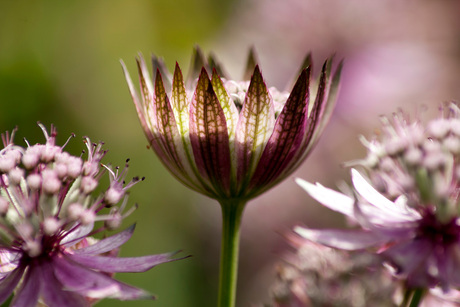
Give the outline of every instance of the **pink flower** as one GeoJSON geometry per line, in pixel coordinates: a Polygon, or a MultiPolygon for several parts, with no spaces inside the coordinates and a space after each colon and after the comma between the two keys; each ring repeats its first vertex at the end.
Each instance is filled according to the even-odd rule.
{"type": "Polygon", "coordinates": [[[91,235],[120,225],[121,219],[132,212],[134,207],[123,213],[128,200],[123,191],[140,180],[135,178],[123,188],[127,165],[120,177],[107,166],[101,165],[101,160],[106,152],[102,150],[101,144],[92,144],[87,137],[85,141],[88,151],[87,160],[69,154],[55,144],[56,131],[52,126],[50,136],[43,125],[39,124],[45,134],[46,144],[29,145],[25,148],[13,144],[14,130],[11,136],[7,133],[2,136],[5,146],[0,152],[0,300],[1,304],[14,292],[13,306],[36,306],[39,300],[50,306],[89,306],[91,302],[108,297],[123,300],[154,298],[151,294],[113,279],[112,275],[116,272],[143,272],[159,264],[174,260],[171,253],[130,258],[116,258],[120,246],[131,238],[135,226],[99,241],[92,239],[91,235]],[[111,184],[107,191],[116,189],[122,197],[101,197],[93,198],[92,193],[107,169],[109,172],[111,184]],[[111,212],[103,215],[98,213],[105,207],[111,207],[111,212]],[[97,221],[104,221],[103,226],[95,229],[93,224],[97,221]]]}
{"type": "Polygon", "coordinates": [[[459,188],[460,168],[458,164],[460,157],[460,110],[456,104],[452,103],[442,109],[442,117],[430,121],[424,128],[420,120],[410,121],[407,115],[401,112],[394,115],[393,121],[383,117],[384,124],[380,138],[364,142],[368,149],[368,155],[365,159],[354,162],[367,168],[372,184],[356,169],[351,170],[355,198],[324,187],[319,184],[314,185],[300,179],[296,180],[311,196],[324,205],[347,216],[357,222],[359,229],[343,230],[316,230],[298,227],[294,230],[304,238],[329,246],[347,250],[356,250],[369,248],[382,255],[395,270],[396,274],[405,280],[409,287],[420,288],[439,286],[445,291],[460,286],[460,247],[459,188]]]}
{"type": "Polygon", "coordinates": [[[154,57],[155,82],[151,80],[146,65],[141,55],[137,61],[139,70],[141,94],[140,98],[123,63],[123,68],[138,114],[142,126],[152,148],[163,163],[173,175],[185,185],[205,195],[219,200],[230,199],[251,199],[267,190],[278,183],[295,170],[303,161],[315,145],[331,114],[334,106],[340,73],[340,66],[331,78],[332,59],[327,60],[322,69],[317,88],[310,83],[310,59],[309,56],[291,92],[282,92],[266,86],[259,67],[255,62],[253,53],[250,54],[246,75],[250,81],[233,81],[222,77],[222,70],[212,57],[208,65],[198,49],[192,62],[193,69],[185,83],[180,68],[176,63],[171,85],[168,79],[165,86],[163,78],[169,79],[166,68],[154,57]],[[209,78],[207,67],[213,72],[209,78]]]}

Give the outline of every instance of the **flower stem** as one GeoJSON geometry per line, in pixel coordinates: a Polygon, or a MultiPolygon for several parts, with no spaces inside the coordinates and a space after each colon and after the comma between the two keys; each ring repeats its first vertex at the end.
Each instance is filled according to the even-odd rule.
{"type": "Polygon", "coordinates": [[[245,200],[221,200],[222,216],[223,221],[222,228],[221,256],[220,263],[219,294],[219,307],[234,307],[235,305],[237,278],[237,275],[239,251],[239,236],[241,220],[242,215],[246,202],[245,200]]]}
{"type": "Polygon", "coordinates": [[[402,301],[401,307],[418,307],[425,293],[425,289],[419,288],[415,288],[417,289],[407,289],[404,296],[403,303],[402,301]]]}
{"type": "Polygon", "coordinates": [[[423,297],[425,293],[425,289],[417,288],[419,289],[415,289],[414,293],[413,293],[411,301],[409,307],[415,307],[419,306],[420,302],[421,302],[423,297]]]}

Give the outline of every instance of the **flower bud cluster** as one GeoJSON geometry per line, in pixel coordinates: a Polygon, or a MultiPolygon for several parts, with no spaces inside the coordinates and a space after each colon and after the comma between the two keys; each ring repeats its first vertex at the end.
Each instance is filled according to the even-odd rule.
{"type": "Polygon", "coordinates": [[[393,115],[392,119],[382,117],[383,126],[380,136],[370,141],[362,139],[363,143],[368,149],[368,156],[363,160],[357,162],[370,170],[370,178],[374,185],[382,194],[391,199],[404,195],[409,205],[415,208],[429,207],[442,220],[447,221],[459,214],[458,193],[460,174],[460,110],[457,104],[453,103],[441,107],[441,117],[430,121],[425,126],[419,119],[412,121],[402,111],[393,115]]]}
{"type": "MultiPolygon", "coordinates": [[[[238,110],[241,110],[249,87],[250,81],[238,81],[222,79],[224,86],[229,94],[238,110]]],[[[283,108],[288,98],[290,93],[286,91],[280,91],[274,87],[269,87],[268,90],[270,96],[273,101],[275,113],[275,118],[279,115],[283,108]]]]}
{"type": "Polygon", "coordinates": [[[364,252],[351,254],[307,241],[300,242],[300,240],[296,239],[300,243],[295,254],[291,254],[285,263],[280,264],[277,268],[277,279],[271,290],[274,307],[297,306],[395,306],[391,298],[395,295],[396,287],[391,276],[378,265],[378,261],[370,255],[364,252]]]}
{"type": "Polygon", "coordinates": [[[124,180],[128,169],[128,165],[119,173],[118,169],[114,170],[100,162],[107,152],[102,149],[102,144],[92,144],[88,137],[84,140],[88,151],[86,160],[81,157],[71,155],[63,150],[65,146],[55,145],[56,131],[53,126],[49,135],[43,125],[39,124],[46,138],[46,144],[29,145],[24,148],[13,143],[14,130],[10,136],[7,132],[3,137],[4,147],[0,152],[0,243],[3,249],[24,254],[31,258],[56,253],[63,245],[69,234],[83,228],[96,232],[103,229],[93,230],[95,221],[104,221],[102,228],[114,229],[120,226],[122,219],[132,212],[135,206],[125,211],[127,201],[127,190],[141,179],[135,178],[125,186],[124,180]],[[100,180],[105,172],[109,172],[110,184],[101,197],[93,198],[92,194],[99,186],[100,180]],[[109,214],[97,214],[105,207],[111,207],[109,214]]]}

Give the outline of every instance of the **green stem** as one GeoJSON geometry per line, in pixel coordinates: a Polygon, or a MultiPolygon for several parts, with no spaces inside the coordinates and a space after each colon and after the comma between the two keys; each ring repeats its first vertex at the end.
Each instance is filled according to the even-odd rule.
{"type": "Polygon", "coordinates": [[[403,302],[401,303],[401,307],[415,307],[419,306],[419,305],[422,300],[422,299],[426,292],[425,289],[419,288],[408,288],[410,289],[406,289],[404,296],[403,302]]]}
{"type": "Polygon", "coordinates": [[[417,288],[419,289],[415,289],[414,293],[413,293],[411,301],[409,307],[415,307],[419,306],[420,302],[421,302],[423,297],[425,293],[425,289],[417,288]]]}
{"type": "Polygon", "coordinates": [[[220,265],[219,296],[219,307],[235,307],[237,276],[239,249],[239,234],[242,215],[246,202],[247,201],[235,199],[233,200],[221,200],[220,202],[222,210],[222,220],[223,218],[222,231],[221,254],[220,265]]]}

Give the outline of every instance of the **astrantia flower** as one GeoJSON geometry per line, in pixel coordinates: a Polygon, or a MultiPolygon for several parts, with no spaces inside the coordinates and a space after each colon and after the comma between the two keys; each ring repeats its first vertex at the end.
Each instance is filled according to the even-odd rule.
{"type": "Polygon", "coordinates": [[[153,298],[149,293],[115,280],[111,276],[116,272],[143,272],[161,263],[172,261],[171,254],[154,255],[132,258],[117,258],[119,247],[131,237],[134,227],[98,241],[89,236],[104,230],[118,228],[122,219],[133,211],[134,207],[126,210],[127,200],[127,190],[141,179],[135,178],[128,183],[124,184],[127,166],[119,173],[100,163],[106,152],[102,150],[101,144],[92,144],[88,138],[84,140],[89,151],[87,160],[71,155],[55,144],[56,131],[52,126],[50,135],[40,123],[46,138],[46,144],[28,145],[25,149],[13,143],[14,133],[3,135],[4,148],[0,152],[0,303],[4,302],[14,291],[12,306],[35,306],[40,302],[50,306],[89,306],[91,302],[104,298],[114,298],[122,300],[153,298]],[[94,199],[92,193],[98,186],[101,178],[106,171],[110,175],[110,185],[105,194],[94,199]],[[103,221],[103,227],[93,228],[96,221],[103,221]],[[99,214],[103,208],[110,208],[106,214],[99,214]]]}
{"type": "Polygon", "coordinates": [[[393,119],[383,118],[383,128],[379,138],[364,142],[368,149],[368,158],[356,162],[367,168],[371,183],[356,169],[351,170],[355,197],[343,194],[324,187],[319,184],[314,185],[299,179],[298,183],[314,198],[329,208],[344,214],[358,223],[362,229],[346,230],[315,230],[297,227],[295,231],[306,238],[330,246],[348,250],[371,248],[383,256],[394,269],[396,274],[405,280],[407,286],[413,288],[424,288],[438,286],[445,291],[452,287],[456,288],[460,287],[460,207],[459,202],[460,168],[460,110],[457,104],[452,103],[442,108],[442,117],[430,121],[425,127],[420,120],[411,121],[407,115],[401,112],[394,115],[393,119]]]}
{"type": "Polygon", "coordinates": [[[295,170],[303,161],[316,143],[331,114],[335,101],[340,72],[340,67],[331,79],[332,59],[326,60],[316,87],[309,82],[311,69],[309,56],[290,94],[267,87],[252,53],[248,62],[250,81],[233,81],[222,76],[222,70],[212,58],[207,65],[198,50],[192,63],[193,68],[186,85],[180,67],[176,65],[171,85],[166,68],[154,57],[153,65],[156,70],[154,83],[150,77],[142,55],[137,60],[139,70],[141,94],[140,99],[124,65],[125,74],[138,114],[142,126],[151,146],[163,163],[176,178],[189,187],[210,197],[220,200],[235,198],[250,199],[260,194],[279,182],[295,170]],[[210,78],[206,68],[213,70],[210,78]],[[163,80],[166,76],[166,87],[163,80]]]}
{"type": "Polygon", "coordinates": [[[163,63],[154,57],[152,62],[156,82],[152,82],[142,55],[137,60],[142,98],[141,100],[123,63],[123,67],[128,85],[136,107],[141,124],[151,146],[162,162],[175,177],[188,187],[219,201],[222,209],[223,221],[219,306],[234,306],[235,300],[239,237],[239,229],[243,210],[247,201],[266,191],[294,171],[306,157],[316,143],[332,112],[338,87],[341,64],[332,78],[332,59],[327,60],[323,67],[316,87],[310,85],[311,59],[307,57],[305,64],[290,94],[266,86],[254,56],[251,51],[245,76],[251,81],[233,81],[223,77],[222,70],[212,57],[207,65],[198,48],[192,59],[192,68],[186,83],[177,62],[171,84],[169,75],[163,63]],[[212,68],[211,78],[207,71],[212,68]],[[168,79],[165,86],[164,77],[168,79]]]}
{"type": "Polygon", "coordinates": [[[295,253],[290,253],[284,257],[284,261],[277,265],[277,278],[275,283],[271,288],[271,294],[274,303],[268,306],[279,307],[343,306],[364,307],[370,306],[389,307],[397,306],[392,300],[397,288],[390,274],[380,266],[378,259],[365,252],[348,253],[327,247],[304,239],[292,233],[288,239],[295,249],[295,253]]]}

